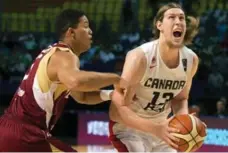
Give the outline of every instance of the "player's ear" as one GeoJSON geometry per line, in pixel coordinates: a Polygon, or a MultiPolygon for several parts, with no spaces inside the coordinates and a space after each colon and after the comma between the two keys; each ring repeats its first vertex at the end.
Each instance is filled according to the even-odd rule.
{"type": "Polygon", "coordinates": [[[71,28],[68,28],[65,34],[66,37],[69,37],[71,34],[71,28]]]}
{"type": "Polygon", "coordinates": [[[73,38],[76,38],[76,33],[73,28],[69,27],[66,32],[66,36],[73,38]]]}
{"type": "Polygon", "coordinates": [[[157,21],[156,24],[157,29],[160,31],[162,31],[162,22],[161,21],[157,21]]]}

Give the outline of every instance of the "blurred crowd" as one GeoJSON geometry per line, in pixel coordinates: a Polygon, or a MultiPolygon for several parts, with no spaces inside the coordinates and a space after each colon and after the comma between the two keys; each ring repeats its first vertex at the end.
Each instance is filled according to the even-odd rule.
{"type": "MultiPolygon", "coordinates": [[[[189,47],[193,49],[200,58],[200,62],[198,72],[194,78],[189,100],[190,110],[198,113],[198,115],[212,115],[222,118],[228,116],[227,106],[228,90],[228,73],[227,69],[228,63],[228,12],[226,11],[217,9],[212,11],[207,11],[200,16],[200,23],[199,32],[194,41],[189,47]]],[[[147,28],[140,30],[138,23],[128,19],[130,18],[125,18],[129,24],[124,24],[123,28],[118,32],[112,32],[109,23],[106,19],[103,19],[98,30],[94,31],[94,42],[91,49],[81,57],[81,69],[103,72],[114,72],[121,74],[125,56],[128,51],[145,42],[153,40],[152,27],[151,28],[152,19],[145,23],[147,28]]],[[[12,33],[6,32],[0,34],[0,87],[1,85],[0,95],[10,95],[12,96],[24,74],[34,59],[40,51],[56,41],[54,34],[50,33],[12,33]]],[[[91,19],[91,25],[93,30],[93,22],[91,19]]],[[[4,103],[7,105],[9,101],[4,103]]]]}

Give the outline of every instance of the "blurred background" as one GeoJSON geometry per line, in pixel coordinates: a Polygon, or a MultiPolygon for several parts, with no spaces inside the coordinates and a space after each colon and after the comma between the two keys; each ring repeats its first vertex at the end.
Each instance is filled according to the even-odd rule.
{"type": "MultiPolygon", "coordinates": [[[[177,1],[165,0],[17,0],[1,0],[0,3],[0,95],[0,114],[7,107],[25,72],[39,52],[49,45],[56,42],[54,31],[55,23],[55,17],[63,10],[69,8],[83,10],[88,16],[93,33],[94,42],[91,49],[81,56],[81,69],[103,72],[113,72],[121,74],[124,58],[128,51],[143,43],[153,39],[152,28],[152,21],[159,7],[168,2],[180,2],[186,11],[186,15],[190,15],[200,18],[200,23],[199,32],[192,43],[189,47],[197,53],[200,59],[199,69],[193,81],[189,102],[189,106],[190,112],[196,112],[198,116],[208,124],[208,135],[201,151],[228,151],[228,111],[227,107],[228,89],[228,0],[181,0],[177,1]]],[[[71,144],[80,146],[84,145],[88,147],[86,151],[102,151],[105,149],[95,145],[110,145],[108,138],[108,109],[110,102],[106,102],[95,106],[90,106],[79,104],[70,99],[61,118],[53,131],[54,135],[71,144]]],[[[112,147],[107,150],[113,151],[112,147]]]]}

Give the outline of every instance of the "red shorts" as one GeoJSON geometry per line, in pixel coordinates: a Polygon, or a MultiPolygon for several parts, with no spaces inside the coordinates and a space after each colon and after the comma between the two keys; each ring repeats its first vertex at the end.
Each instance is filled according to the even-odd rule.
{"type": "Polygon", "coordinates": [[[122,143],[121,140],[116,137],[113,132],[113,129],[112,129],[115,123],[116,122],[114,122],[110,120],[109,123],[109,133],[110,131],[109,138],[110,142],[111,142],[114,147],[114,148],[118,150],[118,152],[129,152],[126,146],[124,146],[126,145],[122,143]]]}
{"type": "Polygon", "coordinates": [[[52,150],[50,146],[50,143],[60,150],[67,152],[75,152],[77,151],[71,148],[71,147],[52,137],[48,138],[46,137],[46,133],[37,127],[33,125],[25,124],[17,120],[4,115],[4,116],[0,117],[0,152],[52,152],[52,150]]]}

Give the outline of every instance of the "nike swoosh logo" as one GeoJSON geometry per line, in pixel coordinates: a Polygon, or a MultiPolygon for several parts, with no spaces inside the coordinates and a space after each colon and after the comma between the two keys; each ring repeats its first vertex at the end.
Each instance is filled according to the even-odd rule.
{"type": "Polygon", "coordinates": [[[152,66],[148,67],[151,69],[157,66],[158,65],[154,65],[152,66]]]}

